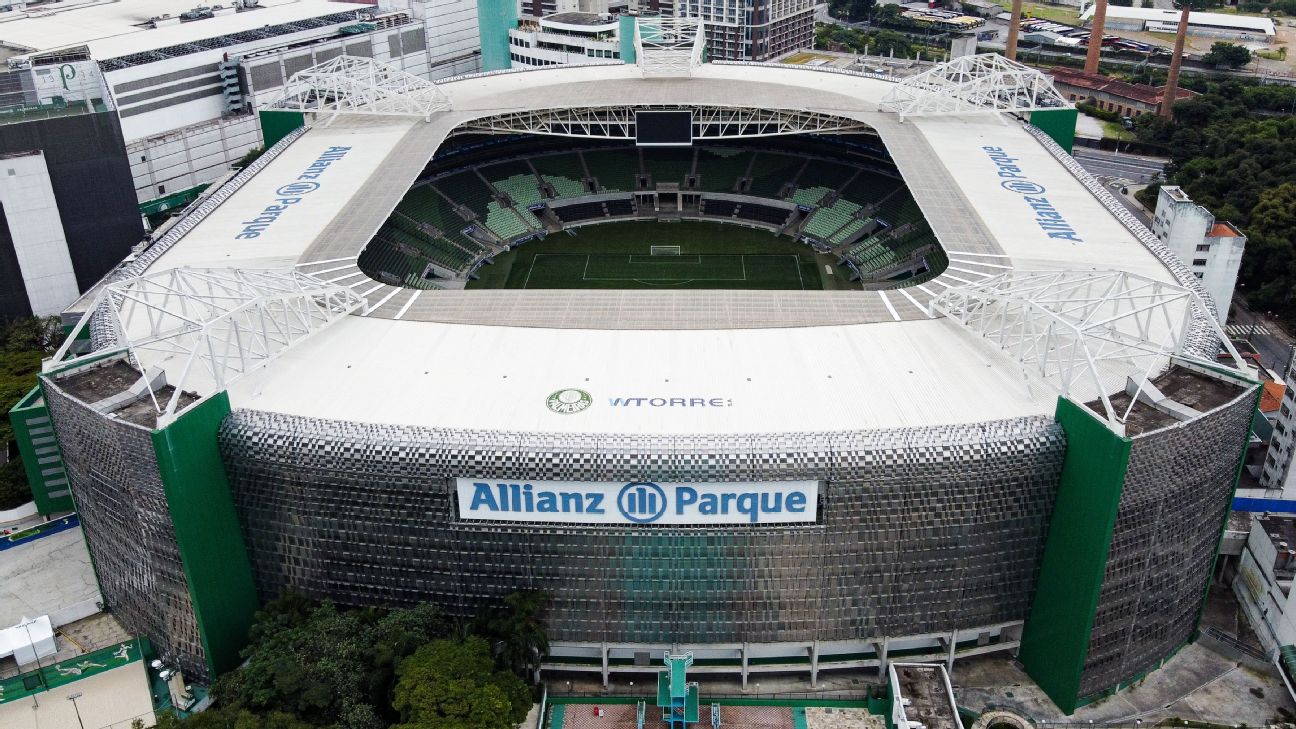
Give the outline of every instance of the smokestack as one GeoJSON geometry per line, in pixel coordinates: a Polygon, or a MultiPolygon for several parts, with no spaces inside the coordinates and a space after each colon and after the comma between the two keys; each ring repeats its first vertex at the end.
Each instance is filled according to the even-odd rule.
{"type": "Polygon", "coordinates": [[[1005,57],[1010,60],[1015,60],[1017,51],[1018,35],[1019,35],[1022,9],[1022,0],[1012,0],[1011,17],[1006,46],[1005,57]]]}
{"type": "Polygon", "coordinates": [[[1099,65],[1105,21],[1105,15],[1107,7],[1107,0],[1096,0],[1091,32],[1084,69],[1084,73],[1095,74],[1099,73],[1099,65]]]}
{"type": "Polygon", "coordinates": [[[1160,107],[1159,116],[1169,119],[1174,115],[1172,109],[1177,97],[1178,81],[1189,18],[1190,8],[1189,0],[1182,0],[1181,16],[1177,29],[1175,46],[1160,107]]]}

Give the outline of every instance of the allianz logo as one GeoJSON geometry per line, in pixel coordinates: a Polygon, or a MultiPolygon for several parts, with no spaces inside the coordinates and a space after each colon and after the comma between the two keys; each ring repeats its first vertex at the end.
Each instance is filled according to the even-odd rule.
{"type": "Polygon", "coordinates": [[[575,514],[619,516],[633,524],[649,524],[664,520],[675,523],[687,520],[705,524],[708,519],[754,523],[769,521],[785,521],[790,515],[805,515],[812,506],[806,493],[799,491],[727,488],[722,484],[702,488],[680,484],[663,485],[653,482],[629,482],[620,487],[611,503],[607,503],[609,492],[592,489],[568,489],[529,483],[501,483],[473,482],[468,518],[480,518],[503,514],[534,514],[537,521],[575,514]]]}

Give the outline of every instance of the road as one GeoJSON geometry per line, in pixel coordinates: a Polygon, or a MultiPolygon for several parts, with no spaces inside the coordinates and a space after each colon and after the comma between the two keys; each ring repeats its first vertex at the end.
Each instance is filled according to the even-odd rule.
{"type": "Polygon", "coordinates": [[[1167,160],[1160,158],[1139,156],[1084,147],[1076,147],[1073,152],[1073,157],[1092,174],[1098,177],[1114,180],[1122,180],[1137,184],[1146,184],[1152,181],[1162,173],[1167,160]]]}
{"type": "Polygon", "coordinates": [[[1100,181],[1122,205],[1146,225],[1151,225],[1150,216],[1132,196],[1120,193],[1123,188],[1133,193],[1132,187],[1141,187],[1156,179],[1161,173],[1167,160],[1158,158],[1139,156],[1077,146],[1072,155],[1083,167],[1100,181]]]}
{"type": "Polygon", "coordinates": [[[1261,362],[1264,366],[1281,373],[1287,364],[1291,355],[1293,340],[1274,320],[1262,314],[1257,315],[1246,308],[1242,299],[1234,297],[1229,323],[1226,329],[1231,338],[1248,340],[1260,354],[1261,362]]]}

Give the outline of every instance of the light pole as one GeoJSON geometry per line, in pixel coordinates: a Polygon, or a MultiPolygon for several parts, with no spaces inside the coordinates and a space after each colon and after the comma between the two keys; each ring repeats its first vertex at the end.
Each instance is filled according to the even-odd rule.
{"type": "Polygon", "coordinates": [[[79,708],[75,700],[83,695],[81,692],[77,692],[65,697],[73,704],[80,729],[84,729],[84,725],[79,713],[79,708]]]}
{"type": "Polygon", "coordinates": [[[48,690],[43,673],[43,668],[39,659],[39,653],[35,646],[30,633],[30,626],[35,620],[30,620],[22,624],[29,640],[29,645],[32,649],[33,655],[37,664],[37,674],[43,688],[48,690]]]}

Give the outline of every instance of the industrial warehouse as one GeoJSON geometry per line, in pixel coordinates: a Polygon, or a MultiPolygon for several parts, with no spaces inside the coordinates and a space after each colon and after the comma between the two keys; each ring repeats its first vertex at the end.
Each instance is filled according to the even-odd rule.
{"type": "Polygon", "coordinates": [[[702,62],[700,26],[662,18],[616,63],[468,75],[430,83],[366,58],[340,56],[296,75],[260,113],[268,149],[63,314],[74,332],[42,376],[39,410],[51,420],[105,599],[119,619],[192,676],[210,677],[235,667],[257,605],[287,589],[357,607],[434,603],[465,619],[521,588],[549,592],[547,672],[657,672],[637,658],[685,648],[700,660],[692,671],[735,675],[891,669],[896,661],[944,661],[1008,651],[1065,713],[1143,678],[1194,637],[1260,389],[1214,321],[1213,304],[1193,274],[1067,155],[1075,112],[1044,75],[992,54],[957,58],[908,79],[748,62],[702,62]]]}

